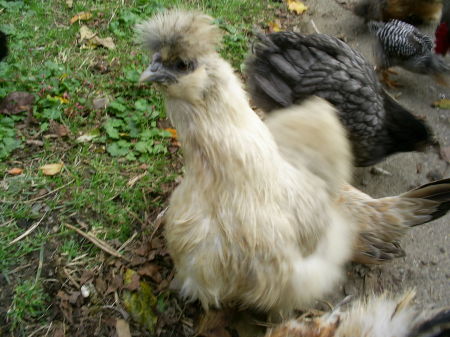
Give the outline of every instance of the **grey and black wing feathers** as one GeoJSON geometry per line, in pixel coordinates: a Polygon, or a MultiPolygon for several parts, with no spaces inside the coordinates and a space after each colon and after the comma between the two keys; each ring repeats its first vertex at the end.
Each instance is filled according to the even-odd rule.
{"type": "Polygon", "coordinates": [[[372,67],[361,54],[337,38],[323,34],[304,35],[291,32],[280,32],[267,35],[259,35],[258,40],[253,47],[253,55],[247,60],[246,67],[248,88],[255,104],[267,112],[299,102],[312,95],[321,97],[333,104],[338,110],[340,120],[346,128],[352,145],[356,166],[366,166],[374,164],[391,153],[415,150],[415,143],[428,140],[429,135],[425,125],[404,108],[398,106],[395,110],[399,110],[414,130],[419,130],[418,135],[403,129],[401,118],[387,116],[390,112],[385,109],[387,98],[372,67]],[[397,135],[401,136],[399,141],[397,135]]]}

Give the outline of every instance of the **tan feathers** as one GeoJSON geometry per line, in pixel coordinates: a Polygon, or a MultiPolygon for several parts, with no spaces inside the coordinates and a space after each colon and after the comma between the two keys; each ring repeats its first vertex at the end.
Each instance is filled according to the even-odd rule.
{"type": "Polygon", "coordinates": [[[447,336],[450,331],[450,311],[445,309],[422,312],[417,311],[413,306],[414,291],[410,291],[396,298],[391,298],[385,294],[380,296],[373,296],[367,300],[359,300],[352,304],[347,311],[339,307],[332,311],[321,316],[311,317],[305,315],[295,320],[288,321],[268,331],[265,337],[420,337],[430,337],[447,336]]]}
{"type": "Polygon", "coordinates": [[[137,25],[136,30],[139,41],[152,52],[159,50],[162,54],[163,58],[168,59],[181,55],[188,59],[192,59],[197,58],[209,53],[214,52],[222,36],[220,29],[216,26],[212,24],[213,19],[209,16],[195,11],[184,11],[176,9],[177,10],[164,11],[157,14],[150,20],[137,25]]]}
{"type": "Polygon", "coordinates": [[[416,195],[430,200],[424,202],[412,195],[386,198],[377,200],[347,185],[351,174],[350,146],[333,107],[319,98],[312,98],[302,105],[279,111],[264,124],[251,108],[241,83],[231,67],[215,50],[219,38],[218,29],[209,17],[198,13],[175,10],[158,14],[139,28],[143,39],[157,56],[150,68],[166,68],[175,79],[160,85],[166,96],[167,113],[178,134],[183,150],[185,172],[183,180],[172,193],[166,217],[165,238],[175,265],[177,283],[183,296],[200,300],[205,309],[231,305],[255,308],[275,314],[289,315],[294,309],[304,308],[313,301],[332,291],[344,276],[344,265],[357,255],[366,256],[367,262],[387,260],[398,255],[398,241],[409,226],[434,218],[437,205],[442,216],[449,209],[443,206],[448,198],[445,192],[437,203],[424,190],[416,195]],[[191,59],[196,65],[189,71],[174,71],[167,58],[191,59]],[[431,208],[420,207],[431,200],[433,204],[431,208]]]}

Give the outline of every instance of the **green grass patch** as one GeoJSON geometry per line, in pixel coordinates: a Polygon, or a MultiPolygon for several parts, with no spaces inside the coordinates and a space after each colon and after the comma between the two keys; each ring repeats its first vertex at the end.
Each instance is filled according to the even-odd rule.
{"type": "Polygon", "coordinates": [[[46,308],[46,304],[49,299],[40,282],[35,282],[30,280],[26,280],[15,287],[13,300],[7,314],[13,329],[17,328],[24,324],[41,319],[45,314],[46,308]]]}
{"type": "Polygon", "coordinates": [[[0,29],[8,34],[10,53],[6,60],[0,63],[0,101],[12,92],[21,91],[31,93],[36,99],[31,111],[8,115],[0,113],[0,271],[13,295],[5,306],[10,308],[7,314],[0,311],[0,323],[4,314],[18,336],[25,335],[22,324],[45,322],[47,299],[41,280],[26,279],[12,270],[30,263],[35,265],[39,248],[45,243],[46,258],[54,253],[70,261],[86,253],[93,257],[99,250],[85,239],[65,227],[65,223],[87,226],[86,230],[105,240],[118,240],[121,244],[139,231],[146,216],[166,202],[169,187],[181,173],[176,161],[179,156],[170,152],[171,136],[160,124],[165,118],[163,99],[151,86],[137,83],[140,74],[148,65],[148,56],[134,41],[133,25],[161,10],[177,6],[202,10],[215,17],[217,23],[224,31],[222,54],[237,70],[241,67],[255,25],[269,21],[271,15],[268,5],[277,6],[269,1],[229,0],[183,0],[139,0],[109,1],[87,0],[73,1],[73,9],[67,6],[66,1],[48,0],[0,1],[0,29]],[[112,37],[116,49],[82,47],[78,40],[81,25],[86,25],[101,38],[112,37]],[[44,176],[39,169],[43,164],[64,162],[64,169],[56,176],[44,176]],[[70,19],[81,11],[93,13],[91,20],[70,24],[70,19]],[[58,138],[52,135],[55,122],[70,131],[67,136],[58,138]],[[13,244],[8,244],[42,219],[35,231],[13,244]],[[25,172],[18,176],[12,176],[6,172],[13,167],[21,167],[25,172]],[[95,106],[99,98],[104,98],[108,105],[106,109],[95,106]]]}

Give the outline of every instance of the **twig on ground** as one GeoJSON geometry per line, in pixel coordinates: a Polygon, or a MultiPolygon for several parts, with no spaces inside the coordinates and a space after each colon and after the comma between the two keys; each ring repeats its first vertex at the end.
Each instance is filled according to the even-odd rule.
{"type": "Polygon", "coordinates": [[[28,235],[37,228],[42,221],[45,217],[47,215],[48,211],[46,211],[39,221],[34,224],[30,227],[23,233],[18,237],[10,242],[8,245],[9,246],[19,241],[28,235]]]}
{"type": "Polygon", "coordinates": [[[35,198],[24,201],[24,203],[30,203],[36,201],[54,193],[66,187],[71,184],[76,180],[74,179],[65,184],[45,194],[35,198]]]}
{"type": "Polygon", "coordinates": [[[162,220],[168,208],[169,207],[166,207],[159,213],[155,219],[154,224],[155,227],[152,233],[149,238],[149,241],[151,241],[160,227],[162,223],[162,220]]]}
{"type": "Polygon", "coordinates": [[[138,233],[137,232],[133,232],[135,233],[123,244],[119,247],[117,251],[120,252],[123,250],[134,240],[138,233]]]}
{"type": "Polygon", "coordinates": [[[70,274],[64,266],[63,270],[68,280],[73,283],[78,290],[79,288],[80,290],[81,286],[70,274]]]}
{"type": "Polygon", "coordinates": [[[7,221],[1,224],[0,223],[0,227],[6,226],[13,222],[14,220],[15,219],[11,219],[7,221]]]}
{"type": "Polygon", "coordinates": [[[108,244],[102,240],[88,233],[83,232],[83,231],[76,227],[69,224],[63,224],[67,227],[75,231],[82,236],[90,241],[95,245],[107,253],[111,255],[122,259],[128,262],[130,262],[130,260],[126,257],[113,248],[108,244]]]}
{"type": "Polygon", "coordinates": [[[39,261],[38,268],[36,274],[35,283],[34,281],[34,285],[35,287],[41,275],[43,265],[44,253],[44,244],[42,244],[40,248],[39,257],[39,261]]]}
{"type": "Polygon", "coordinates": [[[310,21],[314,29],[317,34],[320,34],[320,32],[315,24],[314,20],[312,18],[310,21]]]}

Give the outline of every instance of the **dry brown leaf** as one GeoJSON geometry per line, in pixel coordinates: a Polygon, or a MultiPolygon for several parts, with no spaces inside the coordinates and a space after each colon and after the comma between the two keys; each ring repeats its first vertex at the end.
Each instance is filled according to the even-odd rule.
{"type": "Polygon", "coordinates": [[[32,107],[34,103],[35,99],[33,95],[27,92],[12,92],[6,96],[3,100],[0,105],[0,114],[4,114],[8,115],[17,114],[24,111],[31,111],[32,107]]]}
{"type": "Polygon", "coordinates": [[[268,23],[268,27],[269,33],[278,32],[282,31],[281,30],[281,27],[279,22],[277,19],[276,21],[270,22],[268,23]]]}
{"type": "Polygon", "coordinates": [[[131,337],[131,333],[130,330],[129,325],[125,320],[121,319],[117,319],[116,322],[116,328],[117,336],[120,337],[131,337]]]}
{"type": "Polygon", "coordinates": [[[112,38],[110,37],[103,38],[95,37],[93,40],[93,42],[97,45],[102,46],[108,49],[115,49],[115,45],[112,38]]]}
{"type": "Polygon", "coordinates": [[[19,175],[23,173],[23,169],[22,168],[18,168],[17,167],[13,168],[7,171],[8,174],[15,175],[19,175]]]}
{"type": "Polygon", "coordinates": [[[299,15],[304,13],[308,8],[308,7],[304,5],[301,1],[297,0],[286,0],[288,7],[289,11],[293,12],[299,15]]]}
{"type": "Polygon", "coordinates": [[[61,124],[53,120],[50,123],[49,129],[50,133],[57,135],[59,137],[63,137],[68,135],[70,131],[69,130],[67,127],[67,126],[61,124]]]}
{"type": "Polygon", "coordinates": [[[441,99],[432,103],[432,106],[436,108],[445,109],[450,109],[450,99],[441,99]]]}
{"type": "Polygon", "coordinates": [[[131,291],[139,289],[140,285],[140,275],[133,270],[129,269],[128,268],[124,275],[124,287],[122,288],[126,289],[131,290],[131,291]]]}
{"type": "Polygon", "coordinates": [[[224,311],[215,311],[211,310],[203,315],[200,319],[197,329],[197,335],[203,337],[232,337],[229,331],[229,327],[228,314],[224,311]]]}
{"type": "Polygon", "coordinates": [[[71,24],[72,24],[78,21],[86,21],[92,18],[92,13],[88,12],[81,12],[75,15],[75,16],[71,18],[70,23],[71,24]]]}
{"type": "Polygon", "coordinates": [[[132,178],[127,182],[127,186],[130,187],[134,186],[136,182],[142,178],[147,175],[148,172],[147,171],[143,173],[136,176],[132,178]]]}
{"type": "Polygon", "coordinates": [[[159,271],[160,268],[156,264],[150,263],[148,263],[143,266],[137,270],[138,274],[143,276],[145,275],[151,277],[155,282],[159,283],[162,281],[162,277],[159,271]]]}
{"type": "Polygon", "coordinates": [[[173,139],[177,139],[177,133],[176,129],[172,128],[167,128],[164,130],[170,132],[173,139]]]}
{"type": "Polygon", "coordinates": [[[95,33],[86,26],[82,25],[80,28],[79,35],[80,33],[79,43],[83,44],[85,48],[94,49],[98,47],[98,46],[102,46],[108,49],[115,49],[115,45],[111,37],[103,38],[98,37],[96,32],[95,33]]]}
{"type": "Polygon", "coordinates": [[[62,162],[60,163],[48,164],[40,167],[39,169],[41,170],[44,175],[51,176],[58,174],[62,169],[64,165],[62,162]]]}
{"type": "Polygon", "coordinates": [[[92,32],[86,25],[82,25],[80,28],[79,32],[80,36],[80,42],[84,42],[82,41],[87,40],[91,39],[96,36],[96,33],[92,32]]]}

